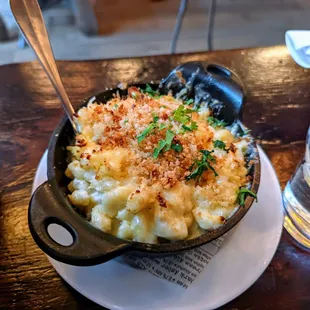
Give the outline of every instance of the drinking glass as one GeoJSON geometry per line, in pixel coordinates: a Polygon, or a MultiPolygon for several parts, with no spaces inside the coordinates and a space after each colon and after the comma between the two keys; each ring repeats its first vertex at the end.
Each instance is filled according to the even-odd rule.
{"type": "Polygon", "coordinates": [[[310,127],[309,127],[306,140],[306,146],[305,155],[297,167],[294,173],[284,189],[283,196],[283,200],[285,213],[284,226],[293,238],[305,247],[310,249],[310,127]]]}

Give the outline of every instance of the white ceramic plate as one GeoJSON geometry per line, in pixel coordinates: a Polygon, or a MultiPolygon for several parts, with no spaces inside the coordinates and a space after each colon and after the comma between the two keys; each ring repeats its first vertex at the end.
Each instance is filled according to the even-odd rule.
{"type": "MultiPolygon", "coordinates": [[[[235,229],[228,234],[219,251],[191,286],[186,290],[165,280],[160,279],[144,271],[136,269],[113,260],[103,264],[91,267],[77,267],[64,264],[49,258],[51,263],[62,278],[83,295],[102,306],[112,309],[130,309],[134,310],[145,309],[214,309],[232,300],[241,294],[252,285],[268,266],[276,250],[281,236],[283,219],[281,191],[275,172],[265,153],[260,149],[262,171],[261,178],[261,183],[258,194],[258,203],[254,204],[235,229]]],[[[33,187],[35,189],[46,180],[46,152],[42,158],[37,171],[33,187]]],[[[59,231],[60,237],[63,232],[59,231]]]]}

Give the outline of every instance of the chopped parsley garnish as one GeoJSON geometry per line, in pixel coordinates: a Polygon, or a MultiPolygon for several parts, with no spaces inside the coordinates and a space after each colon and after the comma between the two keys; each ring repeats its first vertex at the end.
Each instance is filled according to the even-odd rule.
{"type": "Polygon", "coordinates": [[[184,130],[181,130],[181,133],[184,133],[186,131],[192,131],[191,128],[185,125],[182,125],[182,129],[184,130]]]}
{"type": "Polygon", "coordinates": [[[155,148],[153,153],[153,157],[156,159],[159,155],[159,154],[163,149],[166,145],[166,141],[164,140],[160,140],[158,145],[159,146],[155,148]]]}
{"type": "Polygon", "coordinates": [[[119,107],[118,104],[114,104],[114,106],[112,106],[116,109],[119,107]]]}
{"type": "Polygon", "coordinates": [[[165,152],[171,149],[172,147],[172,143],[173,139],[175,136],[174,132],[170,130],[167,130],[165,140],[160,140],[158,145],[159,146],[154,149],[153,156],[156,159],[159,155],[161,151],[163,151],[165,152]]]}
{"type": "Polygon", "coordinates": [[[199,180],[200,181],[202,174],[209,169],[212,170],[215,176],[219,176],[215,170],[212,166],[211,163],[215,163],[216,162],[216,158],[212,155],[211,155],[214,151],[215,150],[210,151],[206,150],[201,150],[200,152],[202,153],[202,157],[200,160],[196,159],[192,166],[190,168],[191,171],[194,167],[195,168],[191,173],[191,174],[186,177],[186,180],[195,179],[199,180]]]}
{"type": "Polygon", "coordinates": [[[166,144],[164,152],[165,151],[166,151],[170,150],[172,141],[173,141],[173,139],[175,136],[174,132],[170,130],[167,130],[166,133],[166,140],[165,138],[166,144]]]}
{"type": "Polygon", "coordinates": [[[196,111],[187,108],[183,105],[180,105],[173,113],[173,119],[179,122],[184,125],[185,125],[192,120],[190,114],[196,111]]]}
{"type": "Polygon", "coordinates": [[[209,125],[210,125],[215,128],[218,127],[224,127],[228,124],[226,123],[225,122],[213,117],[209,117],[207,118],[209,125]]]}
{"type": "Polygon", "coordinates": [[[123,121],[124,124],[128,122],[130,120],[126,119],[123,121]]]}
{"type": "Polygon", "coordinates": [[[248,135],[251,131],[250,129],[245,129],[247,130],[242,131],[240,134],[241,137],[248,135]]]}
{"type": "Polygon", "coordinates": [[[223,141],[219,140],[215,140],[214,142],[213,140],[214,147],[217,148],[221,149],[227,152],[230,150],[228,149],[226,149],[226,145],[223,141]]]}
{"type": "Polygon", "coordinates": [[[171,145],[171,149],[172,149],[179,153],[182,152],[183,148],[181,144],[177,143],[172,143],[171,145]]]}
{"type": "Polygon", "coordinates": [[[198,126],[196,122],[192,121],[190,126],[191,130],[195,130],[198,129],[198,126]]]}
{"type": "Polygon", "coordinates": [[[153,118],[153,122],[157,122],[159,120],[159,116],[157,115],[153,112],[152,114],[153,118]]]}
{"type": "Polygon", "coordinates": [[[143,93],[147,93],[148,95],[152,97],[157,97],[154,99],[156,99],[160,98],[160,94],[158,90],[153,90],[151,86],[148,84],[146,84],[146,88],[143,90],[142,91],[143,93]]]}
{"type": "Polygon", "coordinates": [[[163,105],[159,106],[162,108],[169,108],[167,106],[163,105]]]}
{"type": "Polygon", "coordinates": [[[195,102],[194,101],[193,99],[187,99],[189,100],[184,100],[184,104],[186,105],[190,105],[195,102]]]}
{"type": "Polygon", "coordinates": [[[158,116],[153,116],[153,120],[148,127],[143,130],[142,133],[140,133],[137,137],[139,145],[146,137],[148,135],[157,127],[157,122],[159,118],[158,116]]]}
{"type": "Polygon", "coordinates": [[[155,123],[151,123],[147,128],[142,131],[142,133],[141,133],[137,136],[138,142],[139,143],[141,143],[146,137],[148,135],[152,132],[152,130],[156,128],[156,124],[155,123]]]}
{"type": "Polygon", "coordinates": [[[246,197],[249,195],[255,198],[257,202],[257,195],[253,192],[250,190],[246,188],[240,188],[237,194],[238,196],[237,195],[237,200],[240,206],[244,206],[246,197]]]}
{"type": "Polygon", "coordinates": [[[185,131],[192,131],[198,129],[198,126],[196,122],[194,121],[192,121],[190,125],[191,126],[182,125],[182,129],[185,131]]]}
{"type": "Polygon", "coordinates": [[[196,112],[195,110],[190,109],[183,105],[181,105],[173,112],[173,116],[171,120],[171,121],[175,120],[181,123],[182,124],[181,129],[179,132],[179,133],[184,134],[186,130],[187,131],[192,131],[198,129],[198,127],[197,122],[191,120],[191,115],[189,114],[196,112]]]}
{"type": "Polygon", "coordinates": [[[162,130],[168,127],[169,126],[163,123],[161,123],[158,128],[160,130],[162,130]]]}

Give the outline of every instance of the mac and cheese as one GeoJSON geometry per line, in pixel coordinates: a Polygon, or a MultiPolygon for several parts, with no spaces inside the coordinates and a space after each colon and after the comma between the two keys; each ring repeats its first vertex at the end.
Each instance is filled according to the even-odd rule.
{"type": "Polygon", "coordinates": [[[85,214],[93,225],[104,231],[115,235],[120,238],[150,243],[157,243],[163,238],[169,240],[184,240],[201,234],[206,230],[214,229],[222,225],[238,208],[237,197],[238,189],[248,183],[244,154],[248,144],[247,138],[237,138],[227,129],[223,123],[211,116],[207,105],[201,105],[199,109],[194,107],[191,101],[184,102],[169,95],[161,96],[149,88],[148,94],[134,87],[130,87],[126,99],[116,96],[105,104],[93,102],[77,111],[77,119],[81,134],[76,137],[74,145],[66,147],[70,153],[70,162],[65,174],[72,180],[68,187],[71,192],[68,196],[72,204],[85,214]]]}

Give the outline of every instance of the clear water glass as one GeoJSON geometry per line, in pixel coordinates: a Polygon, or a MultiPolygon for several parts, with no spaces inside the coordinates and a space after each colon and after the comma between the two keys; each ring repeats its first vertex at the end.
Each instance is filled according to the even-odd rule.
{"type": "Polygon", "coordinates": [[[306,140],[306,147],[305,156],[297,167],[296,170],[287,184],[283,193],[283,200],[285,212],[284,226],[291,236],[302,245],[310,249],[310,127],[309,127],[306,140]]]}

